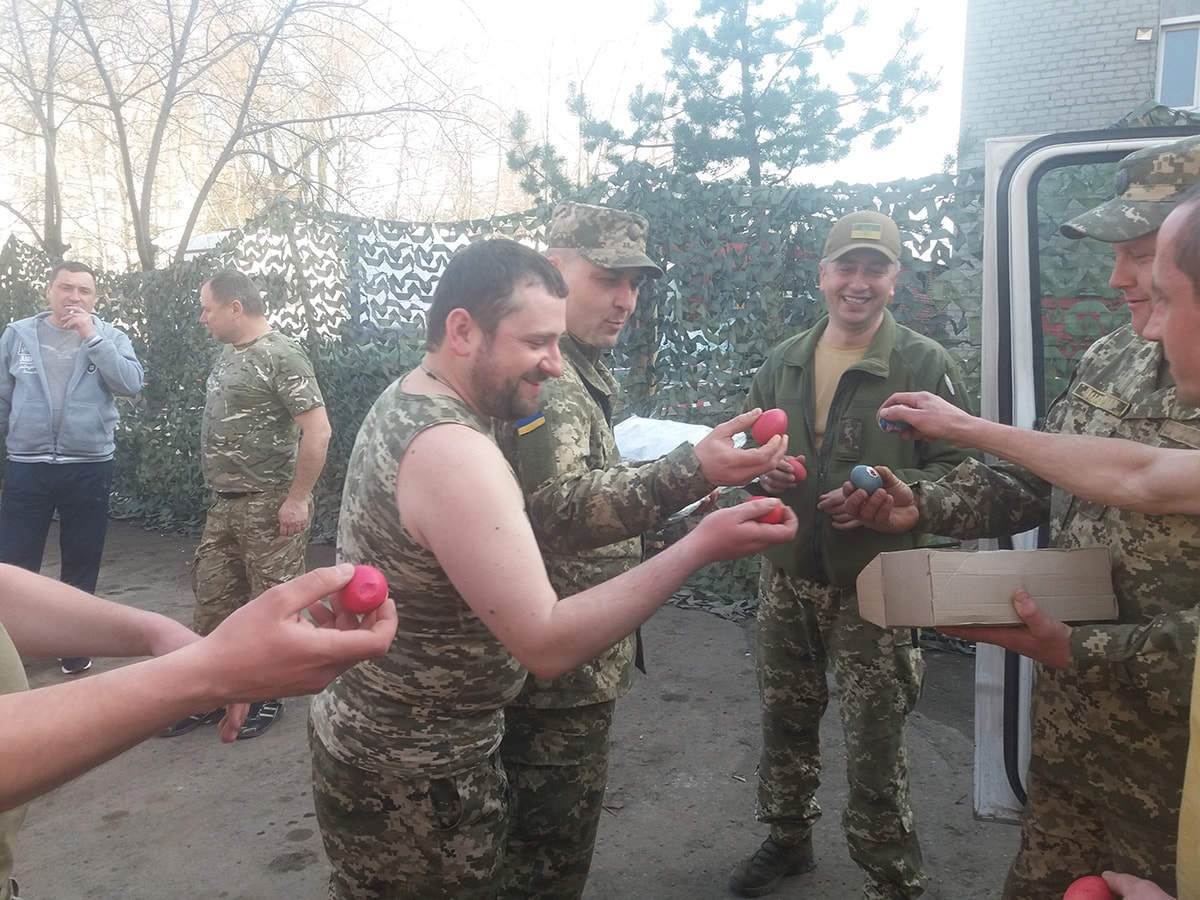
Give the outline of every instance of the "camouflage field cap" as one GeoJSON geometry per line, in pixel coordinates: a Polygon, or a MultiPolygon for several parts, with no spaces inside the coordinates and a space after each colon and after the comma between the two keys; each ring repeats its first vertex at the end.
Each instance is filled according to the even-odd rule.
{"type": "Polygon", "coordinates": [[[1060,231],[1066,238],[1075,239],[1087,237],[1110,243],[1118,243],[1133,240],[1158,230],[1181,196],[1191,187],[1200,182],[1200,137],[1189,138],[1136,151],[1123,158],[1118,165],[1114,198],[1074,218],[1061,226],[1060,231]]]}
{"type": "Polygon", "coordinates": [[[639,214],[602,206],[565,201],[557,205],[551,216],[548,239],[549,248],[575,249],[588,261],[605,268],[636,268],[644,270],[649,277],[662,277],[663,269],[646,255],[648,220],[639,214]]]}
{"type": "Polygon", "coordinates": [[[844,216],[835,223],[827,239],[822,258],[831,262],[855,249],[872,249],[884,254],[892,264],[898,261],[901,249],[900,237],[897,225],[888,217],[874,211],[857,211],[844,216]]]}

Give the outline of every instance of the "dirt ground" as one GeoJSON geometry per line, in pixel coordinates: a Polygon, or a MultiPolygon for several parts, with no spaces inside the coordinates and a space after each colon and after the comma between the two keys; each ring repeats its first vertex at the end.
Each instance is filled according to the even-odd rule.
{"type": "MultiPolygon", "coordinates": [[[[162,900],[207,896],[229,900],[314,900],[325,897],[326,864],[312,808],[305,731],[307,697],[289,700],[283,718],[262,738],[223,746],[210,727],[173,740],[153,738],[120,758],[32,804],[18,847],[16,872],[24,900],[162,900]]],[[[754,819],[754,770],[760,744],[753,669],[753,625],[738,625],[704,612],[667,607],[644,628],[650,672],[619,705],[609,792],[586,900],[703,900],[732,897],[725,886],[732,863],[755,848],[766,832],[754,819]]],[[[930,651],[926,691],[908,732],[916,807],[933,900],[976,900],[996,896],[1018,836],[1012,826],[974,820],[972,810],[972,658],[930,651]]],[[[195,540],[145,531],[135,523],[113,522],[98,590],[101,595],[190,622],[191,598],[186,575],[195,540]]],[[[817,871],[787,880],[775,897],[811,900],[858,900],[862,879],[848,855],[837,824],[844,799],[844,752],[835,709],[829,710],[823,735],[827,776],[820,798],[826,813],[816,833],[817,871]]],[[[31,680],[36,686],[61,681],[56,662],[30,661],[31,680]]],[[[331,547],[313,546],[309,563],[323,565],[332,559],[331,547]]],[[[98,660],[94,672],[121,662],[98,660]]],[[[52,558],[45,571],[57,574],[52,558]]]]}

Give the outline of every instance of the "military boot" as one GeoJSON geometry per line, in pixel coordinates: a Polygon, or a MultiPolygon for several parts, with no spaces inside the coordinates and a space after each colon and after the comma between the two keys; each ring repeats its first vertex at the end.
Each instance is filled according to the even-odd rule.
{"type": "Polygon", "coordinates": [[[864,884],[863,893],[863,900],[907,900],[911,895],[898,885],[879,882],[868,876],[864,884]]]}
{"type": "Polygon", "coordinates": [[[816,866],[811,835],[796,844],[783,845],[768,837],[753,855],[737,864],[730,875],[729,889],[742,897],[760,897],[771,893],[777,888],[784,877],[812,871],[816,866]]]}

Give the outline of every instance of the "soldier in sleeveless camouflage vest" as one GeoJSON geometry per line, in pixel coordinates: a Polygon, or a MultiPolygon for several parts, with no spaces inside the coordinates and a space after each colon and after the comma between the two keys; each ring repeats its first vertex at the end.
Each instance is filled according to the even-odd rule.
{"type": "MultiPolygon", "coordinates": [[[[551,681],[622,641],[702,564],[754,551],[795,534],[794,514],[777,527],[757,523],[768,501],[717,511],[671,549],[614,580],[559,600],[547,575],[515,476],[494,441],[489,418],[526,419],[539,408],[545,381],[562,373],[565,283],[543,256],[508,239],[491,239],[470,244],[453,255],[433,294],[424,362],[384,391],[363,422],[349,463],[339,525],[338,558],[381,567],[396,598],[399,627],[388,657],[355,667],[313,701],[310,732],[315,806],[331,868],[330,900],[377,897],[393,900],[489,900],[509,896],[501,883],[505,836],[510,820],[507,778],[499,750],[504,728],[504,707],[524,686],[527,672],[551,681]]],[[[759,465],[778,462],[784,443],[777,438],[759,465]]]]}
{"type": "MultiPolygon", "coordinates": [[[[767,461],[759,452],[734,450],[731,437],[746,427],[745,420],[726,423],[694,447],[685,443],[661,459],[648,462],[622,462],[613,433],[613,413],[620,388],[603,359],[634,310],[642,281],[663,272],[646,254],[648,222],[637,213],[566,201],[553,210],[546,253],[567,283],[567,332],[560,341],[564,374],[546,385],[538,413],[522,421],[499,423],[498,441],[522,483],[530,517],[552,584],[561,597],[575,594],[634,567],[643,559],[640,535],[719,485],[745,484],[761,472],[767,461]]],[[[583,894],[602,809],[615,701],[632,687],[636,639],[631,635],[600,657],[551,682],[530,676],[519,696],[508,706],[502,754],[512,796],[512,818],[505,850],[505,899],[572,900],[583,894]]]]}
{"type": "MultiPolygon", "coordinates": [[[[1018,533],[1050,520],[1052,547],[1107,546],[1111,549],[1119,622],[1072,627],[1057,664],[1036,665],[1032,703],[1032,746],[1021,845],[1003,890],[1006,900],[1059,896],[1076,877],[1108,867],[1144,874],[1171,890],[1174,884],[1176,831],[1188,741],[1188,710],[1198,622],[1196,596],[1200,588],[1200,517],[1154,514],[1081,498],[1007,462],[990,467],[971,460],[939,481],[915,483],[917,527],[967,538],[1018,533]]],[[[1200,137],[1133,153],[1119,163],[1116,198],[1061,226],[1071,238],[1090,237],[1112,243],[1117,257],[1110,284],[1124,292],[1133,321],[1092,345],[1080,360],[1066,390],[1050,408],[1044,432],[1123,438],[1156,447],[1200,448],[1200,410],[1179,401],[1159,343],[1140,337],[1150,317],[1151,276],[1159,227],[1187,188],[1200,181],[1200,137]]],[[[956,635],[1002,644],[995,630],[952,631],[956,635]]]]}

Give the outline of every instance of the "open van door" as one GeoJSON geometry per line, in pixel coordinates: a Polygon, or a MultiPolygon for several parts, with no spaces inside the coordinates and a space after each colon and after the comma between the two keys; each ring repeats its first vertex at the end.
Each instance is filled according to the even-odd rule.
{"type": "MultiPolygon", "coordinates": [[[[1109,247],[1089,239],[1070,241],[1057,233],[1060,223],[1113,197],[1116,163],[1127,154],[1144,147],[1200,133],[1200,127],[1189,125],[1064,133],[1044,136],[990,139],[986,143],[981,372],[981,413],[987,419],[1026,428],[1040,427],[1049,404],[1064,385],[1074,360],[1091,342],[1128,321],[1128,315],[1107,285],[1113,261],[1109,247]]],[[[1029,698],[1032,667],[1029,660],[991,645],[978,644],[976,653],[975,814],[983,818],[1015,820],[1025,800],[1024,781],[1029,755],[1029,698]]],[[[1027,549],[1047,545],[1047,528],[988,546],[1027,549]]]]}

